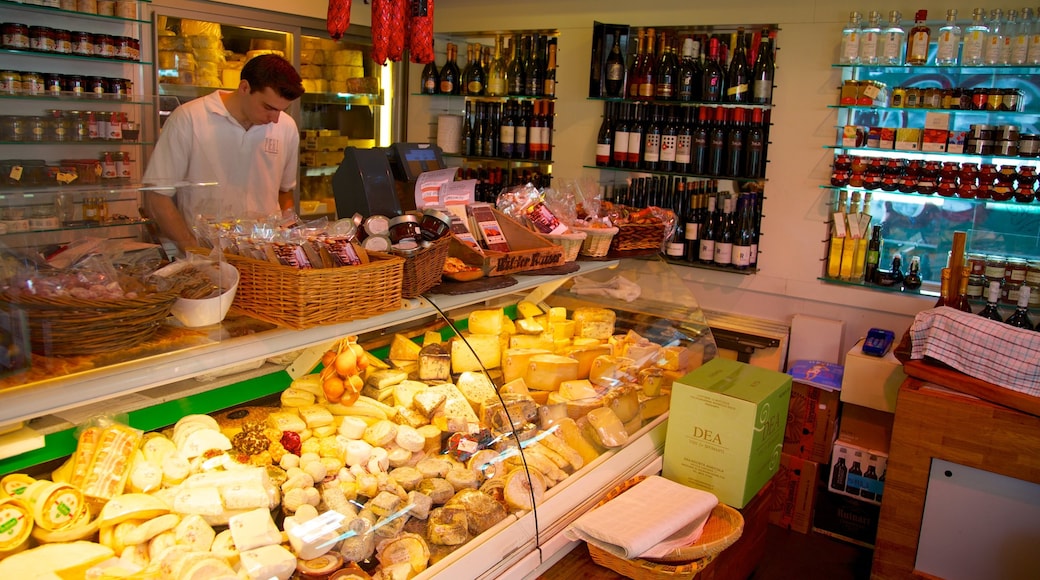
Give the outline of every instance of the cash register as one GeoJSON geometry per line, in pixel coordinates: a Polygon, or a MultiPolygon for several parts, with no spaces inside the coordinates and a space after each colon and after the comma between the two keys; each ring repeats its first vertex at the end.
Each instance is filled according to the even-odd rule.
{"type": "Polygon", "coordinates": [[[360,149],[349,146],[345,151],[343,160],[332,178],[332,186],[338,218],[345,218],[358,214],[365,216],[376,215],[393,216],[415,209],[414,189],[416,181],[422,172],[445,168],[440,147],[427,143],[398,143],[385,148],[360,149]]]}

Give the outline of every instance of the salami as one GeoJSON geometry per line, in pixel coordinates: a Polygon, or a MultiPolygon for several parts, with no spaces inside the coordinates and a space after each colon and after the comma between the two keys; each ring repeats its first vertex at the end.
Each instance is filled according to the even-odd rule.
{"type": "Polygon", "coordinates": [[[408,48],[411,62],[423,64],[434,62],[433,41],[433,20],[434,0],[411,0],[411,4],[409,44],[408,48]]]}
{"type": "Polygon", "coordinates": [[[374,62],[382,67],[387,61],[390,42],[391,26],[391,13],[394,0],[371,0],[371,11],[372,51],[371,55],[374,62]]]}
{"type": "Polygon", "coordinates": [[[327,29],[332,39],[339,40],[347,30],[350,24],[351,0],[329,0],[327,16],[327,29]]]}
{"type": "Polygon", "coordinates": [[[394,62],[398,62],[402,60],[407,39],[409,25],[410,7],[410,0],[390,0],[389,39],[387,50],[387,55],[388,59],[394,62]]]}

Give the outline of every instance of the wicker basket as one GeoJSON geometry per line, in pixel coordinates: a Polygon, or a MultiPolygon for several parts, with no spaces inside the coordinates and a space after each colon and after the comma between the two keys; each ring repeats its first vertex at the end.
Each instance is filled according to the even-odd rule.
{"type": "Polygon", "coordinates": [[[572,262],[576,260],[584,242],[587,237],[586,232],[580,232],[561,234],[545,234],[543,235],[554,244],[562,247],[564,251],[564,262],[572,262]]]}
{"type": "MultiPolygon", "coordinates": [[[[701,537],[692,545],[676,549],[665,556],[654,560],[638,559],[624,559],[602,549],[591,543],[587,544],[590,555],[593,561],[618,573],[633,579],[659,579],[664,578],[686,580],[692,579],[710,563],[720,553],[739,539],[743,530],[743,518],[740,512],[729,506],[718,504],[713,510],[704,526],[701,537]]],[[[601,506],[643,480],[646,476],[637,476],[612,489],[596,506],[601,506]]]]}
{"type": "Polygon", "coordinates": [[[132,299],[112,300],[98,300],[63,297],[53,298],[5,293],[0,299],[6,309],[27,313],[32,350],[43,355],[75,355],[105,353],[133,347],[151,338],[167,316],[178,296],[175,292],[163,292],[132,299]]]}
{"type": "Polygon", "coordinates": [[[403,269],[402,298],[415,298],[436,286],[441,282],[442,271],[450,249],[451,236],[446,236],[437,240],[430,246],[405,259],[403,269]]]}
{"type": "Polygon", "coordinates": [[[657,224],[624,224],[619,227],[619,231],[610,244],[610,250],[616,252],[640,250],[660,250],[664,240],[665,224],[659,223],[657,224]]]}
{"type": "Polygon", "coordinates": [[[591,257],[602,257],[606,256],[611,246],[611,241],[620,228],[613,227],[611,228],[574,228],[576,231],[585,233],[586,237],[582,244],[579,255],[591,257]]]}
{"type": "Polygon", "coordinates": [[[231,254],[226,255],[226,259],[240,271],[240,282],[232,308],[255,318],[296,329],[301,329],[323,324],[338,323],[365,318],[397,310],[401,305],[403,258],[375,252],[369,252],[370,263],[364,265],[317,269],[299,269],[231,254]]]}

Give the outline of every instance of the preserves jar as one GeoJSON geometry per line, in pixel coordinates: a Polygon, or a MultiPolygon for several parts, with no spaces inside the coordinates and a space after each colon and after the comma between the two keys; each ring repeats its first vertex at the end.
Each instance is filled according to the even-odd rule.
{"type": "Polygon", "coordinates": [[[976,192],[978,176],[978,166],[973,163],[962,163],[960,167],[960,173],[958,179],[958,184],[957,195],[962,198],[969,199],[976,197],[976,192]]]}
{"type": "Polygon", "coordinates": [[[54,109],[49,111],[51,115],[50,126],[50,138],[55,141],[62,142],[70,140],[70,121],[63,110],[58,110],[54,109]]]}
{"type": "Polygon", "coordinates": [[[64,82],[63,75],[56,73],[47,73],[44,77],[44,83],[47,94],[52,97],[60,97],[64,89],[64,82]]]}
{"type": "Polygon", "coordinates": [[[102,179],[114,179],[118,177],[113,152],[103,152],[101,155],[101,163],[102,171],[101,175],[102,179]]]}
{"type": "Polygon", "coordinates": [[[131,19],[137,19],[137,11],[136,0],[116,0],[115,15],[122,18],[131,19]]]}
{"type": "Polygon", "coordinates": [[[890,106],[893,108],[903,108],[905,105],[906,93],[906,89],[902,87],[897,87],[893,89],[891,97],[890,106]]]}
{"type": "Polygon", "coordinates": [[[1006,263],[1005,268],[1005,280],[1008,282],[1021,284],[1026,280],[1028,265],[1026,260],[1019,258],[1009,258],[1006,263]]]}
{"type": "Polygon", "coordinates": [[[87,115],[79,111],[68,111],[67,114],[70,120],[70,139],[79,142],[90,140],[90,134],[89,123],[87,115]]]}
{"type": "Polygon", "coordinates": [[[97,13],[97,0],[77,0],[77,10],[80,12],[95,14],[97,13]]]}
{"type": "Polygon", "coordinates": [[[48,131],[48,123],[46,118],[41,116],[33,116],[28,118],[27,127],[27,136],[29,141],[36,142],[42,142],[47,139],[48,131]]]}
{"type": "Polygon", "coordinates": [[[958,184],[959,164],[955,162],[943,162],[938,181],[938,195],[946,197],[953,197],[956,195],[958,184]]]}
{"type": "Polygon", "coordinates": [[[72,35],[69,30],[61,29],[54,29],[54,35],[55,45],[54,52],[62,54],[73,54],[72,39],[72,35]]]}
{"type": "Polygon", "coordinates": [[[77,2],[76,0],[59,0],[59,9],[67,11],[78,11],[77,2]]]}
{"type": "Polygon", "coordinates": [[[83,76],[77,75],[62,75],[63,91],[71,96],[82,97],[87,90],[86,82],[83,76]]]}
{"type": "Polygon", "coordinates": [[[130,37],[117,36],[113,38],[115,46],[115,58],[126,60],[133,60],[133,50],[130,37]]]}
{"type": "Polygon", "coordinates": [[[921,108],[928,108],[937,109],[941,107],[942,92],[940,88],[925,88],[922,92],[921,108]]]}
{"type": "Polygon", "coordinates": [[[1001,288],[1000,302],[1006,304],[1017,304],[1020,291],[1022,284],[1015,282],[1005,282],[1001,288]]]}
{"type": "Polygon", "coordinates": [[[987,281],[985,277],[980,275],[971,275],[968,281],[968,285],[966,290],[966,294],[969,299],[980,300],[982,299],[987,287],[987,281]]]}
{"type": "Polygon", "coordinates": [[[915,189],[918,194],[929,195],[935,193],[938,188],[938,178],[940,170],[938,161],[929,160],[925,162],[923,167],[920,172],[915,189]]]}
{"type": "Polygon", "coordinates": [[[402,241],[409,239],[417,241],[421,238],[421,234],[418,217],[411,214],[404,214],[390,219],[388,233],[392,244],[397,244],[402,241]]]}
{"type": "Polygon", "coordinates": [[[987,256],[984,274],[987,282],[1000,281],[1004,280],[1007,262],[1002,256],[987,256]]]}
{"type": "Polygon", "coordinates": [[[941,109],[955,109],[959,107],[959,95],[957,92],[960,90],[951,88],[942,90],[941,103],[941,109]]]}
{"type": "Polygon", "coordinates": [[[437,240],[447,235],[450,230],[451,220],[450,215],[443,211],[432,208],[426,208],[423,212],[423,216],[420,222],[420,226],[422,234],[422,239],[430,241],[437,240]]]}
{"type": "Polygon", "coordinates": [[[885,166],[885,161],[880,158],[872,158],[865,169],[862,181],[862,187],[868,190],[876,190],[880,187],[884,172],[885,166]]]}
{"type": "Polygon", "coordinates": [[[113,36],[106,34],[98,34],[94,36],[94,56],[105,58],[114,58],[116,54],[116,49],[113,36]]]}
{"type": "Polygon", "coordinates": [[[1021,89],[1010,88],[1004,90],[1002,95],[1001,110],[1006,111],[1019,111],[1022,98],[1022,93],[1021,89]]]}
{"type": "Polygon", "coordinates": [[[1001,105],[1003,96],[1001,89],[992,88],[987,90],[987,97],[985,110],[990,111],[997,111],[1001,110],[1001,105]]]}
{"type": "Polygon", "coordinates": [[[105,137],[110,140],[123,140],[122,129],[122,124],[124,113],[114,112],[110,116],[105,137]]]}
{"type": "Polygon", "coordinates": [[[30,26],[29,31],[30,49],[42,52],[55,52],[55,42],[54,31],[50,27],[40,26],[30,26]]]}
{"type": "Polygon", "coordinates": [[[41,96],[47,93],[44,81],[44,77],[41,73],[33,72],[22,72],[22,93],[31,96],[41,96]]]}
{"type": "Polygon", "coordinates": [[[29,30],[27,25],[18,23],[8,22],[0,25],[0,39],[1,37],[0,46],[5,49],[26,50],[30,49],[29,30]]]}
{"type": "Polygon", "coordinates": [[[108,83],[107,79],[103,77],[94,76],[92,77],[88,77],[85,93],[95,98],[100,99],[104,98],[106,93],[108,92],[108,83]]]}
{"type": "Polygon", "coordinates": [[[71,32],[72,51],[73,54],[81,56],[95,56],[95,44],[94,37],[91,33],[84,31],[75,31],[71,32]]]}
{"type": "Polygon", "coordinates": [[[1040,286],[1040,262],[1027,262],[1026,283],[1031,286],[1040,286]]]}
{"type": "Polygon", "coordinates": [[[1018,154],[1020,157],[1033,158],[1040,156],[1040,136],[1033,134],[1020,134],[1018,141],[1018,154]]]}
{"type": "Polygon", "coordinates": [[[2,128],[2,136],[4,141],[21,142],[26,140],[25,117],[10,115],[2,118],[2,124],[0,124],[0,128],[2,128]]]}
{"type": "Polygon", "coordinates": [[[991,198],[995,201],[1009,201],[1013,196],[1015,179],[1017,174],[1017,167],[1009,165],[1002,165],[997,173],[992,189],[991,198]]]}
{"type": "Polygon", "coordinates": [[[22,90],[22,75],[17,71],[0,71],[0,94],[7,95],[14,95],[21,94],[22,90]]]}
{"type": "Polygon", "coordinates": [[[921,107],[922,97],[922,93],[921,89],[911,87],[905,88],[906,94],[904,102],[904,108],[917,108],[921,107]]]}
{"type": "Polygon", "coordinates": [[[968,89],[955,89],[959,91],[959,104],[957,108],[961,110],[972,110],[972,91],[968,89]]]}
{"type": "Polygon", "coordinates": [[[967,262],[969,275],[985,275],[986,259],[985,255],[979,254],[969,254],[967,257],[967,262]]]}
{"type": "Polygon", "coordinates": [[[124,99],[127,95],[125,79],[115,78],[109,78],[107,81],[107,92],[110,97],[117,99],[124,99]]]}
{"type": "Polygon", "coordinates": [[[96,3],[97,9],[96,13],[99,15],[110,16],[115,16],[115,4],[114,0],[97,0],[96,3]]]}

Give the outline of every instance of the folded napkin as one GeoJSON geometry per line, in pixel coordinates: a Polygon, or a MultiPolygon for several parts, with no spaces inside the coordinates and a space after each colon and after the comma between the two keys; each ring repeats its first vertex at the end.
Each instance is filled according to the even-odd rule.
{"type": "Polygon", "coordinates": [[[647,478],[613,499],[579,517],[565,532],[567,538],[584,540],[624,559],[662,557],[676,548],[692,545],[700,536],[704,525],[718,501],[717,497],[709,492],[694,489],[656,475],[647,478]]]}
{"type": "Polygon", "coordinates": [[[640,296],[641,292],[641,287],[637,284],[626,279],[620,276],[616,276],[609,280],[604,282],[595,281],[584,277],[575,278],[572,290],[575,294],[598,295],[615,298],[631,302],[640,296]]]}

